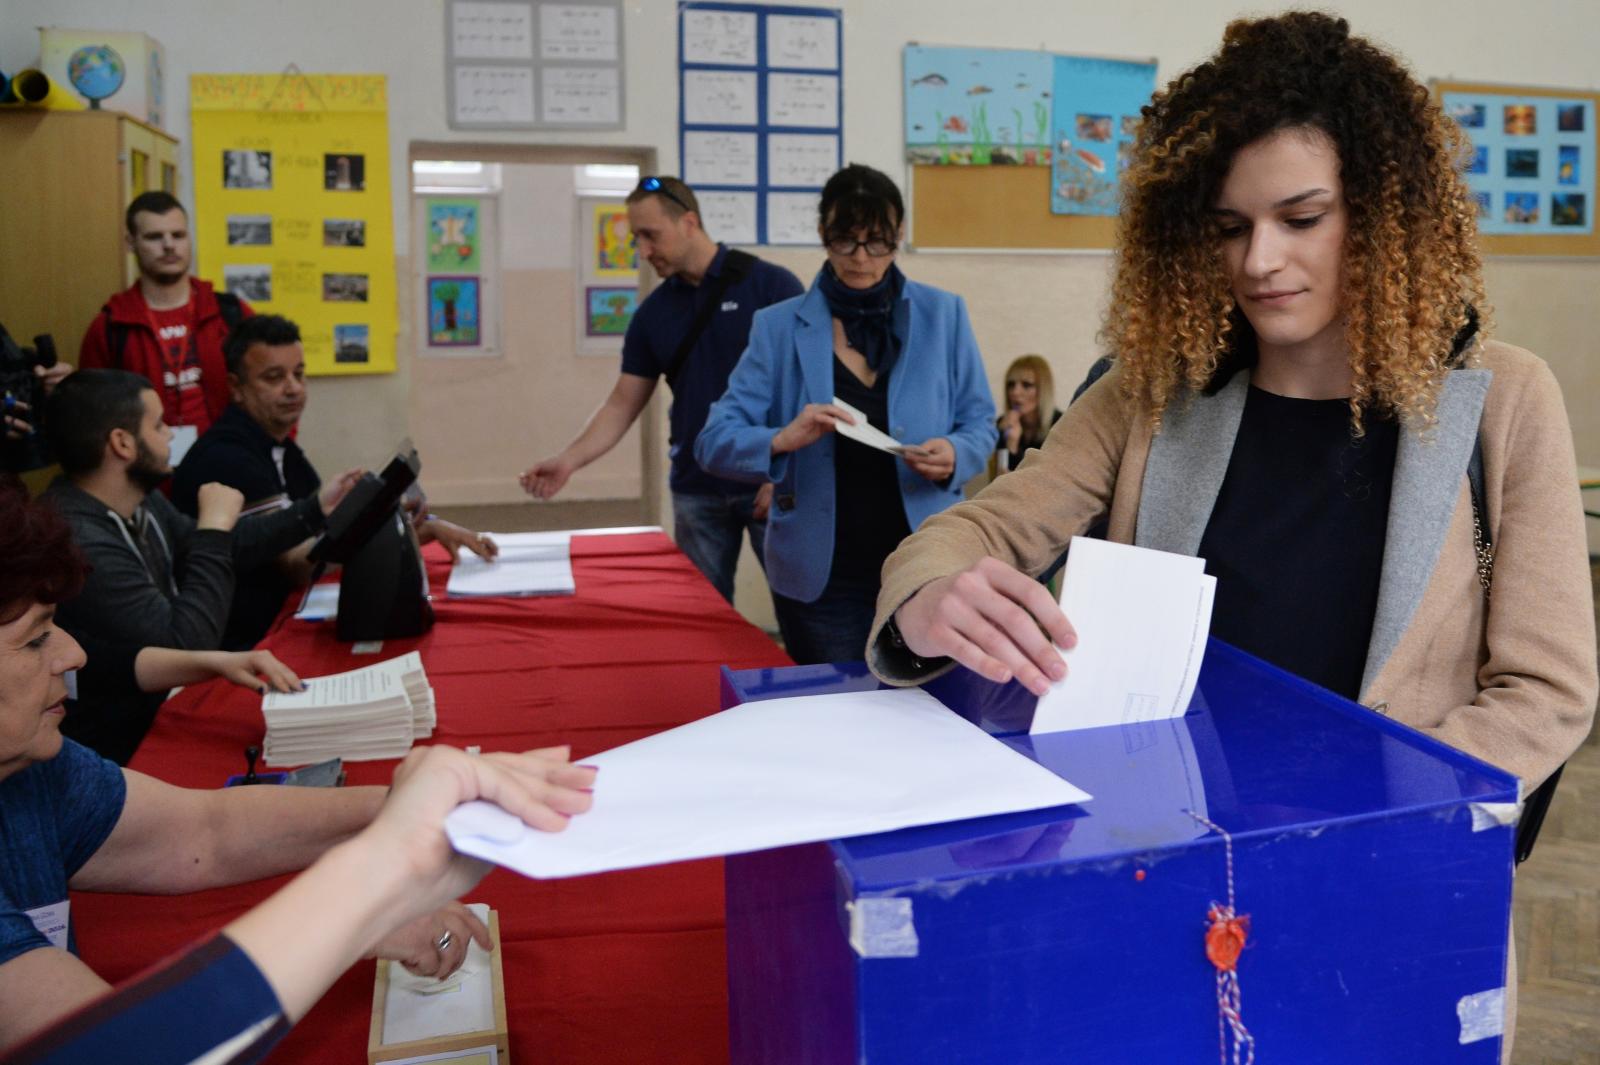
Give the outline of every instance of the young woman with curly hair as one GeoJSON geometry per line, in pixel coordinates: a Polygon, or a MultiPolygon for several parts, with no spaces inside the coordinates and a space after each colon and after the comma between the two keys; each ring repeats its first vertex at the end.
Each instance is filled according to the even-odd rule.
{"type": "Polygon", "coordinates": [[[1463,140],[1428,92],[1394,56],[1327,14],[1294,13],[1229,25],[1218,53],[1174,80],[1146,106],[1125,196],[1113,288],[1104,334],[1116,366],[1069,409],[1041,449],[974,499],[931,518],[887,560],[867,659],[891,683],[924,681],[951,658],[998,682],[1016,678],[1038,693],[1067,671],[1058,649],[1074,645],[1072,624],[1034,579],[1080,531],[1105,516],[1110,539],[1203,557],[1218,580],[1212,634],[1520,776],[1528,792],[1558,768],[1589,731],[1596,702],[1595,633],[1571,433],[1558,386],[1545,364],[1527,351],[1489,339],[1472,204],[1462,178],[1463,140]]]}

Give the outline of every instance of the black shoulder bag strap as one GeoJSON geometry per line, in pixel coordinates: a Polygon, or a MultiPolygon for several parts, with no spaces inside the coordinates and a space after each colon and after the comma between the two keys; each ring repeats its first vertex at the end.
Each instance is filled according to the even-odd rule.
{"type": "Polygon", "coordinates": [[[676,381],[681,372],[690,352],[708,325],[711,318],[721,304],[724,295],[730,287],[747,275],[756,257],[736,249],[729,249],[724,255],[721,272],[706,293],[706,298],[700,309],[670,360],[665,375],[669,384],[676,392],[676,381]]]}
{"type": "MultiPolygon", "coordinates": [[[[1468,475],[1474,513],[1474,540],[1480,582],[1488,596],[1492,577],[1494,555],[1485,497],[1481,440],[1476,442],[1469,463],[1468,475]]],[[[1564,768],[1564,763],[1525,799],[1516,832],[1515,859],[1518,864],[1526,861],[1531,854],[1564,768]]]]}

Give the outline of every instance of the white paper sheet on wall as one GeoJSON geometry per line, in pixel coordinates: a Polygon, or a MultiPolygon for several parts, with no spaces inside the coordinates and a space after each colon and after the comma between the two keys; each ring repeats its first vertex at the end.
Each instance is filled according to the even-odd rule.
{"type": "Polygon", "coordinates": [[[767,16],[767,66],[772,67],[823,70],[837,70],[839,24],[837,19],[773,14],[767,16]]]}
{"type": "Polygon", "coordinates": [[[465,124],[524,124],[532,122],[535,116],[533,72],[531,68],[458,66],[455,71],[454,121],[465,124]]]}
{"type": "Polygon", "coordinates": [[[529,59],[533,58],[533,3],[495,3],[461,2],[452,7],[451,31],[453,42],[453,54],[456,59],[529,59]]]}
{"type": "Polygon", "coordinates": [[[709,185],[756,185],[758,181],[758,140],[756,134],[707,131],[685,131],[684,136],[684,179],[690,186],[709,185]]]}
{"type": "Polygon", "coordinates": [[[768,184],[776,186],[823,186],[832,174],[839,169],[839,140],[836,134],[797,134],[773,133],[768,135],[768,184]]]}
{"type": "Polygon", "coordinates": [[[697,193],[705,231],[715,240],[730,244],[755,244],[758,238],[757,227],[757,194],[753,192],[708,191],[697,193]]]}
{"type": "Polygon", "coordinates": [[[691,124],[753,126],[758,122],[756,75],[744,72],[691,70],[684,73],[684,121],[691,124]]]}
{"type": "Polygon", "coordinates": [[[542,74],[542,117],[544,122],[580,125],[611,124],[619,122],[621,99],[618,71],[615,67],[562,67],[544,67],[542,74]]]}
{"type": "Polygon", "coordinates": [[[838,105],[839,99],[838,77],[834,75],[770,73],[767,80],[768,125],[780,126],[831,128],[839,125],[838,105]]]}
{"type": "Polygon", "coordinates": [[[683,31],[682,62],[745,66],[755,66],[757,59],[757,27],[755,13],[705,10],[689,10],[682,13],[683,31]]]}
{"type": "Polygon", "coordinates": [[[539,12],[541,58],[548,59],[601,61],[615,61],[619,60],[617,23],[618,9],[606,6],[542,3],[539,12]]]}
{"type": "Polygon", "coordinates": [[[539,833],[495,805],[478,801],[458,807],[445,821],[454,848],[534,877],[563,877],[854,836],[908,827],[1084,802],[1091,796],[955,714],[921,689],[895,689],[752,702],[587,759],[600,768],[593,808],[560,833],[539,833]]]}
{"type": "Polygon", "coordinates": [[[772,244],[817,245],[820,241],[817,230],[820,192],[774,192],[767,195],[767,241],[772,244]]]}

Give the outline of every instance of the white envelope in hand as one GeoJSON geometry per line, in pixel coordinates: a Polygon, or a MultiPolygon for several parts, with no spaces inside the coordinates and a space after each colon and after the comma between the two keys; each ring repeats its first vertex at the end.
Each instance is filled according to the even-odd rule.
{"type": "Polygon", "coordinates": [[[831,400],[831,404],[845,411],[855,420],[854,424],[839,424],[836,430],[839,434],[870,447],[893,454],[899,455],[907,449],[906,445],[870,425],[866,415],[836,396],[831,400]]]}

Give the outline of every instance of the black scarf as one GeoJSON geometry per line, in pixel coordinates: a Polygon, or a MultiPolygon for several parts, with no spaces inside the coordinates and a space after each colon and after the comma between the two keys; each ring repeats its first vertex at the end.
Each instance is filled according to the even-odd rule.
{"type": "Polygon", "coordinates": [[[897,358],[904,340],[895,331],[895,310],[906,280],[896,264],[891,264],[884,278],[870,289],[852,289],[837,278],[830,265],[824,265],[816,283],[827,303],[831,316],[841,321],[849,345],[864,356],[870,369],[876,374],[885,373],[897,358]]]}

